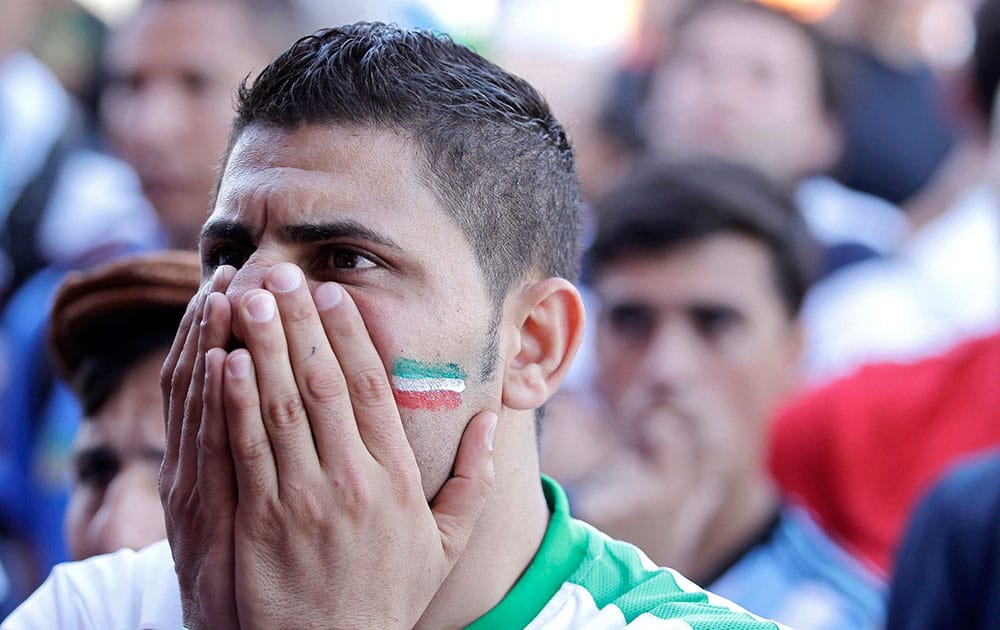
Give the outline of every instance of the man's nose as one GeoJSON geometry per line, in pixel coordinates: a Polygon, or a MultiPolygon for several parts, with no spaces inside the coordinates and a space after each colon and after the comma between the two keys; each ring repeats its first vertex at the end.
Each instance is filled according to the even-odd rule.
{"type": "Polygon", "coordinates": [[[165,151],[184,137],[184,131],[190,123],[185,122],[182,102],[175,90],[166,85],[157,83],[134,95],[130,104],[127,121],[129,133],[133,135],[132,142],[146,148],[146,150],[165,151]]]}
{"type": "Polygon", "coordinates": [[[103,501],[88,528],[88,547],[92,554],[110,553],[122,548],[140,549],[165,537],[165,529],[162,509],[156,488],[156,479],[149,472],[138,467],[122,469],[106,490],[103,501]]]}
{"type": "Polygon", "coordinates": [[[696,334],[681,322],[668,320],[663,322],[657,327],[642,361],[640,368],[645,378],[651,385],[671,391],[691,385],[697,374],[701,360],[700,346],[696,334]]]}
{"type": "Polygon", "coordinates": [[[241,319],[238,315],[243,296],[248,292],[254,289],[263,288],[264,284],[264,278],[267,272],[273,265],[260,259],[255,260],[251,258],[235,274],[226,292],[226,296],[230,303],[233,320],[232,329],[237,341],[243,344],[245,336],[242,326],[241,319]]]}

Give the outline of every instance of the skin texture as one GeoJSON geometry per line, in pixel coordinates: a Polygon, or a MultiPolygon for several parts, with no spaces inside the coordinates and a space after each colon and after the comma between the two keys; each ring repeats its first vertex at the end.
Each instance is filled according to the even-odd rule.
{"type": "Polygon", "coordinates": [[[77,560],[123,548],[139,549],[165,537],[162,509],[157,491],[157,479],[165,441],[158,374],[166,354],[166,350],[150,354],[135,365],[124,378],[116,392],[92,415],[83,422],[74,441],[74,461],[75,479],[66,515],[66,528],[70,554],[77,560]]]}
{"type": "Polygon", "coordinates": [[[770,515],[774,502],[763,464],[765,425],[774,406],[794,384],[800,343],[800,328],[786,313],[774,283],[769,255],[762,243],[745,236],[721,233],[667,253],[624,259],[610,264],[598,274],[595,287],[602,304],[597,333],[598,379],[611,416],[611,430],[622,443],[603,476],[584,483],[577,506],[581,514],[616,537],[626,533],[655,560],[699,577],[770,515]]]}
{"type": "Polygon", "coordinates": [[[45,2],[34,0],[5,0],[0,6],[0,60],[26,45],[34,30],[39,16],[44,9],[45,2]]]}
{"type": "Polygon", "coordinates": [[[656,73],[649,108],[651,142],[658,150],[683,156],[707,155],[729,159],[749,165],[780,182],[790,184],[833,163],[840,149],[838,132],[830,115],[823,110],[817,61],[806,36],[780,20],[734,7],[721,7],[705,11],[678,32],[675,47],[656,73]]]}
{"type": "Polygon", "coordinates": [[[553,278],[530,281],[507,296],[498,330],[493,330],[493,305],[469,244],[420,179],[414,149],[405,139],[386,131],[306,125],[290,132],[254,126],[245,131],[229,158],[216,207],[206,226],[201,246],[208,282],[192,303],[161,375],[168,429],[160,489],[187,622],[192,627],[456,627],[466,625],[499,601],[528,564],[542,537],[548,515],[540,490],[531,417],[562,377],[579,340],[582,307],[570,282],[553,278]],[[499,335],[496,377],[486,383],[470,375],[459,409],[435,412],[397,409],[386,373],[400,356],[458,364],[475,376],[491,335],[499,335]],[[483,564],[491,567],[490,577],[482,579],[483,564]]]}
{"type": "Polygon", "coordinates": [[[136,16],[112,37],[105,59],[110,81],[101,102],[102,123],[117,151],[137,170],[144,191],[167,230],[173,247],[195,248],[199,229],[210,211],[210,197],[217,178],[218,160],[227,147],[229,125],[233,116],[233,94],[241,79],[269,62],[271,51],[257,42],[243,8],[238,3],[225,0],[182,0],[145,2],[136,16]]]}

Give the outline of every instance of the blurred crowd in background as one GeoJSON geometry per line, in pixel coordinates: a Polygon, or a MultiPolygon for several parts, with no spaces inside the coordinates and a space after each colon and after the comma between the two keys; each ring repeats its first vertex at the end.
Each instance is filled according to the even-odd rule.
{"type": "Polygon", "coordinates": [[[1000,3],[992,0],[696,0],[465,0],[3,0],[0,11],[0,615],[8,612],[36,587],[55,563],[153,542],[164,536],[155,479],[164,442],[155,372],[181,312],[171,312],[157,341],[87,364],[116,340],[106,324],[96,350],[80,340],[93,333],[69,305],[49,315],[66,274],[157,249],[195,249],[226,143],[235,89],[298,37],[317,28],[366,19],[445,32],[530,81],[543,92],[573,140],[589,224],[581,285],[588,307],[588,335],[566,385],[549,404],[540,432],[543,471],[565,485],[575,514],[757,613],[803,628],[988,627],[1000,606],[1000,471],[990,450],[1000,445],[1000,156],[993,139],[1000,60],[1000,3]]]}

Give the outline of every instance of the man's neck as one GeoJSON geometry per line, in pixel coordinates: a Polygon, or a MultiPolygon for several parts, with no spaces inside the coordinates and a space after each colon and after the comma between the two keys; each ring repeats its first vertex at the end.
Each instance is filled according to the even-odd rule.
{"type": "Polygon", "coordinates": [[[676,567],[689,578],[704,586],[710,580],[717,578],[722,565],[731,563],[756,539],[774,517],[780,505],[780,500],[772,484],[766,478],[744,478],[743,482],[733,487],[726,501],[720,505],[715,518],[709,522],[703,533],[700,544],[688,563],[676,567]]]}
{"type": "Polygon", "coordinates": [[[467,626],[498,604],[507,594],[527,568],[540,546],[549,522],[550,514],[541,485],[533,423],[530,418],[510,417],[500,417],[495,440],[495,481],[494,488],[464,553],[420,619],[417,628],[459,628],[467,626]]]}

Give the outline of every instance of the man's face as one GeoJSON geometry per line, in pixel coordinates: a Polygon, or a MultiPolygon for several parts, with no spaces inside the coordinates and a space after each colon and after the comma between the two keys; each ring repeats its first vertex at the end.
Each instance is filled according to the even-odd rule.
{"type": "MultiPolygon", "coordinates": [[[[483,366],[497,364],[488,349],[495,334],[493,302],[486,289],[480,267],[465,236],[422,181],[413,144],[391,132],[362,128],[304,125],[291,132],[259,127],[247,128],[234,148],[223,175],[218,202],[205,228],[201,244],[205,273],[224,263],[239,268],[227,292],[236,313],[243,293],[261,287],[265,272],[281,261],[300,266],[312,287],[329,280],[341,284],[357,304],[376,349],[392,377],[403,424],[422,474],[425,493],[432,497],[450,474],[457,446],[467,421],[478,411],[497,408],[501,387],[499,378],[483,383],[483,366]],[[398,381],[420,377],[458,380],[465,390],[437,396],[420,390],[418,380],[409,380],[409,389],[401,389],[398,381]]],[[[236,326],[233,332],[238,340],[244,335],[236,326]]]]}
{"type": "Polygon", "coordinates": [[[595,286],[602,305],[597,330],[599,384],[625,442],[641,456],[660,457],[671,448],[681,449],[694,460],[720,462],[734,474],[762,464],[760,460],[765,425],[776,402],[794,382],[799,348],[798,325],[789,319],[778,295],[768,250],[758,241],[738,234],[719,234],[667,253],[636,256],[615,262],[599,273],[595,286]]]}
{"type": "Polygon", "coordinates": [[[208,213],[219,160],[227,145],[229,126],[233,116],[233,94],[241,79],[253,70],[262,68],[268,61],[263,46],[256,44],[245,11],[238,3],[221,0],[212,1],[182,0],[171,2],[154,2],[143,5],[137,16],[114,37],[106,55],[110,83],[102,100],[102,120],[111,140],[126,160],[137,170],[145,192],[169,232],[175,247],[194,247],[199,229],[208,213]]]}
{"type": "Polygon", "coordinates": [[[129,371],[117,390],[96,412],[82,423],[74,443],[75,481],[66,516],[66,528],[70,552],[75,560],[124,548],[139,549],[165,537],[164,520],[157,487],[159,468],[164,452],[165,437],[159,381],[159,371],[166,354],[165,350],[152,353],[138,363],[129,371]]]}
{"type": "Polygon", "coordinates": [[[711,9],[697,17],[678,32],[674,50],[656,74],[649,106],[650,139],[654,147],[684,156],[706,154],[747,164],[782,182],[794,183],[806,173],[826,167],[835,157],[837,142],[834,127],[822,107],[819,72],[816,56],[806,36],[779,19],[736,7],[711,9]]]}

